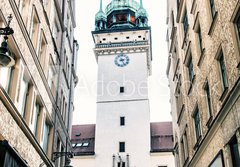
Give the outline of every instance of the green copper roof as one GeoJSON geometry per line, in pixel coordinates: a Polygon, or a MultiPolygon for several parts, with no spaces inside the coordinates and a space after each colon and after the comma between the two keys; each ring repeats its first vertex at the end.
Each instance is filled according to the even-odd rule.
{"type": "Polygon", "coordinates": [[[140,17],[140,16],[144,17],[148,17],[148,15],[146,11],[143,7],[143,5],[142,0],[140,0],[140,6],[136,13],[136,18],[140,17]]]}
{"type": "Polygon", "coordinates": [[[112,0],[112,2],[108,4],[105,10],[105,12],[107,15],[111,13],[112,11],[117,10],[121,10],[130,9],[134,11],[135,13],[139,8],[140,7],[139,3],[134,0],[112,0]]]}
{"type": "Polygon", "coordinates": [[[100,0],[100,8],[98,13],[96,13],[95,18],[96,22],[98,20],[102,20],[106,21],[106,14],[103,12],[102,7],[102,0],[100,0]]]}

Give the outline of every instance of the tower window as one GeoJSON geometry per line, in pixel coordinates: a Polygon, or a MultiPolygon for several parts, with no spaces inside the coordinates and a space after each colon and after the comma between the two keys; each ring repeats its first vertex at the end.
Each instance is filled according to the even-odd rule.
{"type": "Polygon", "coordinates": [[[131,37],[127,36],[126,39],[129,39],[131,37]]]}
{"type": "Polygon", "coordinates": [[[119,142],[119,152],[125,152],[125,142],[119,142]]]}
{"type": "Polygon", "coordinates": [[[125,117],[120,117],[120,125],[123,126],[125,125],[125,117]]]}
{"type": "Polygon", "coordinates": [[[101,39],[104,41],[107,39],[105,38],[101,39]]]}
{"type": "Polygon", "coordinates": [[[116,37],[113,39],[118,40],[118,38],[116,37]]]}
{"type": "Polygon", "coordinates": [[[120,93],[124,93],[124,87],[120,87],[120,93]]]}
{"type": "Polygon", "coordinates": [[[141,38],[143,36],[138,36],[138,38],[141,38]]]}

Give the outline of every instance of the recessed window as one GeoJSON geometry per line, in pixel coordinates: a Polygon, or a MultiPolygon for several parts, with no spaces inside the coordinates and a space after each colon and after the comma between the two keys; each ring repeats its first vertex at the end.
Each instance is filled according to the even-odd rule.
{"type": "Polygon", "coordinates": [[[216,12],[215,5],[215,1],[214,0],[210,0],[210,6],[212,18],[212,20],[215,16],[216,12]]]}
{"type": "Polygon", "coordinates": [[[126,39],[129,39],[131,37],[127,36],[126,39]]]}
{"type": "Polygon", "coordinates": [[[113,39],[118,40],[118,38],[116,37],[113,39]]]}
{"type": "Polygon", "coordinates": [[[124,93],[124,87],[120,87],[120,93],[124,93]]]}
{"type": "Polygon", "coordinates": [[[236,29],[237,36],[239,45],[240,45],[240,12],[238,12],[234,21],[234,22],[236,29]]]}
{"type": "Polygon", "coordinates": [[[46,119],[44,126],[44,131],[43,135],[44,133],[43,145],[43,149],[46,154],[48,151],[49,144],[50,132],[51,127],[49,123],[48,123],[46,119]]]}
{"type": "Polygon", "coordinates": [[[144,36],[143,40],[146,40],[144,36]]]}
{"type": "Polygon", "coordinates": [[[107,39],[105,38],[101,39],[104,41],[107,39]]]}
{"type": "Polygon", "coordinates": [[[219,60],[220,72],[222,81],[223,87],[225,90],[228,86],[227,73],[225,62],[224,56],[222,50],[219,57],[219,58],[218,62],[219,60]]]}
{"type": "Polygon", "coordinates": [[[138,38],[141,38],[143,36],[138,36],[138,38]]]}
{"type": "Polygon", "coordinates": [[[207,82],[204,89],[205,89],[207,103],[208,109],[208,118],[212,117],[212,104],[210,90],[208,82],[207,82]]]}
{"type": "Polygon", "coordinates": [[[125,167],[125,162],[118,162],[118,167],[125,167]]]}
{"type": "Polygon", "coordinates": [[[125,117],[120,117],[120,125],[123,126],[125,125],[125,117]]]}
{"type": "Polygon", "coordinates": [[[31,24],[30,35],[33,45],[36,50],[37,46],[38,40],[38,36],[40,24],[39,16],[38,18],[37,12],[35,7],[33,7],[32,17],[31,24]]]}
{"type": "Polygon", "coordinates": [[[125,142],[119,142],[119,152],[125,152],[125,142]]]}
{"type": "Polygon", "coordinates": [[[194,78],[194,68],[193,67],[192,56],[190,52],[190,56],[189,61],[187,66],[188,68],[189,81],[192,83],[194,78]]]}
{"type": "Polygon", "coordinates": [[[188,25],[189,27],[188,22],[187,10],[185,10],[185,13],[183,19],[183,24],[184,34],[186,34],[188,29],[188,25]]]}
{"type": "Polygon", "coordinates": [[[101,43],[102,43],[102,41],[98,42],[101,43]]]}
{"type": "Polygon", "coordinates": [[[201,131],[200,116],[199,111],[198,107],[197,107],[195,112],[193,116],[194,121],[195,129],[196,140],[198,141],[200,139],[201,135],[201,131]]]}
{"type": "Polygon", "coordinates": [[[240,160],[239,153],[238,144],[236,136],[234,136],[232,140],[231,140],[229,144],[231,153],[232,165],[235,167],[239,167],[240,165],[240,160]]]}
{"type": "Polygon", "coordinates": [[[220,151],[210,164],[208,167],[224,167],[224,164],[223,155],[222,151],[220,151]]]}

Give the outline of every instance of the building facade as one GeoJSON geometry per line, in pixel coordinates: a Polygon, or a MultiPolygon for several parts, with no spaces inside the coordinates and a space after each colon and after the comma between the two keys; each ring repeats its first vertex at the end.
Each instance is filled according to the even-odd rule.
{"type": "Polygon", "coordinates": [[[239,0],[194,0],[190,1],[184,0],[168,0],[168,18],[167,16],[168,29],[167,39],[169,48],[169,59],[167,73],[169,79],[171,95],[171,106],[173,121],[174,134],[175,160],[177,166],[194,166],[198,167],[213,166],[221,167],[225,166],[230,167],[235,167],[240,166],[239,152],[240,146],[240,72],[240,4],[239,0]]]}
{"type": "MultiPolygon", "coordinates": [[[[60,167],[64,166],[66,157],[63,156],[59,158],[56,152],[70,152],[71,146],[69,134],[71,134],[71,123],[73,108],[73,98],[74,88],[77,82],[76,69],[76,62],[78,46],[77,42],[74,38],[75,18],[75,0],[58,0],[0,0],[0,28],[7,26],[7,17],[11,14],[13,18],[11,22],[10,26],[14,31],[13,35],[8,36],[8,46],[12,56],[15,61],[15,65],[11,67],[0,67],[0,166],[23,166],[36,167],[45,166],[49,167],[53,166],[60,167]]],[[[1,36],[1,43],[3,40],[3,36],[1,36]]]]}
{"type": "Polygon", "coordinates": [[[106,7],[105,13],[102,8],[102,0],[100,2],[100,9],[95,17],[95,29],[92,34],[95,45],[94,52],[98,64],[97,109],[96,125],[85,126],[91,130],[84,129],[80,125],[76,134],[72,136],[74,151],[77,155],[73,161],[73,166],[100,167],[135,167],[174,166],[172,151],[172,134],[171,123],[166,125],[168,131],[166,133],[161,133],[161,127],[164,128],[162,124],[158,125],[150,124],[150,114],[148,94],[148,78],[151,74],[152,51],[151,40],[151,29],[148,25],[148,15],[143,6],[142,0],[139,3],[134,0],[112,0],[106,7]],[[81,137],[85,131],[94,132],[94,135],[83,135],[91,137],[81,137]],[[167,140],[168,145],[162,144],[167,140]],[[83,140],[89,138],[89,142],[83,140]]]}

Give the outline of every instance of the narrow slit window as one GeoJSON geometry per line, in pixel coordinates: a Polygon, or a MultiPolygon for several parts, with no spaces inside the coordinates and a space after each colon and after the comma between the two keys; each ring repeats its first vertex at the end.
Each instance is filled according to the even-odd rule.
{"type": "Polygon", "coordinates": [[[124,87],[120,87],[120,93],[124,93],[124,87]]]}

